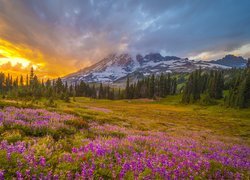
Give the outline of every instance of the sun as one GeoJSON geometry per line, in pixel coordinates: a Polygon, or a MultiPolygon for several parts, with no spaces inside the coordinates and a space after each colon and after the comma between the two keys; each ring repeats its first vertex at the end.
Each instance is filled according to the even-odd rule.
{"type": "Polygon", "coordinates": [[[19,64],[24,68],[26,68],[31,62],[31,61],[21,56],[20,51],[19,53],[18,48],[14,47],[9,43],[7,41],[1,40],[0,39],[1,44],[0,45],[0,65],[7,64],[5,63],[9,63],[13,66],[19,64]]]}
{"type": "Polygon", "coordinates": [[[39,72],[37,73],[40,74],[39,68],[44,67],[44,65],[42,61],[42,55],[38,53],[37,53],[30,49],[20,44],[14,44],[5,40],[0,38],[0,72],[11,73],[15,76],[26,74],[28,73],[31,67],[32,67],[39,72]],[[34,61],[34,58],[36,58],[36,61],[34,61]],[[37,59],[40,58],[39,60],[37,59]]]}

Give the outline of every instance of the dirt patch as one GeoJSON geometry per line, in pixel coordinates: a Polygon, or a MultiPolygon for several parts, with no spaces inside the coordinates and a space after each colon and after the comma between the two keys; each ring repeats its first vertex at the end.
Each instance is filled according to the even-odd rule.
{"type": "Polygon", "coordinates": [[[145,98],[140,98],[142,99],[129,100],[128,101],[141,102],[154,102],[156,100],[145,98]]]}
{"type": "Polygon", "coordinates": [[[106,113],[111,113],[112,111],[112,110],[104,108],[97,107],[87,106],[87,108],[91,110],[98,111],[106,113]]]}
{"type": "Polygon", "coordinates": [[[141,98],[143,99],[139,99],[140,101],[145,102],[154,102],[156,100],[145,98],[141,98]]]}
{"type": "Polygon", "coordinates": [[[17,101],[15,100],[3,100],[3,102],[10,103],[17,103],[17,101]]]}

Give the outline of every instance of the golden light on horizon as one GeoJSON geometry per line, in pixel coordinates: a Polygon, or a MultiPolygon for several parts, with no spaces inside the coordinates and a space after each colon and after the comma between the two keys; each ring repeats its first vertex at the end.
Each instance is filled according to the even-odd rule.
{"type": "MultiPolygon", "coordinates": [[[[9,42],[3,39],[0,39],[0,66],[9,62],[10,64],[14,66],[19,63],[20,64],[25,68],[29,66],[31,64],[36,67],[39,65],[35,62],[34,63],[34,59],[30,60],[29,56],[34,56],[34,52],[30,49],[27,48],[22,45],[16,45],[9,42]]],[[[38,53],[36,53],[34,58],[38,59],[38,60],[42,61],[42,55],[38,53]]],[[[41,66],[41,63],[40,64],[41,66]]]]}
{"type": "Polygon", "coordinates": [[[0,65],[6,64],[9,63],[13,66],[17,65],[19,63],[21,64],[23,68],[26,68],[31,62],[28,60],[22,58],[12,57],[14,58],[10,57],[12,58],[7,57],[9,58],[0,58],[0,65]]]}
{"type": "MultiPolygon", "coordinates": [[[[21,44],[14,44],[10,42],[0,38],[0,72],[9,73],[13,74],[13,76],[23,75],[29,73],[31,67],[33,67],[35,71],[36,74],[41,78],[55,78],[56,76],[54,72],[46,72],[44,69],[47,63],[49,62],[46,62],[44,57],[42,53],[36,50],[29,49],[29,48],[21,44]]],[[[59,67],[58,70],[60,69],[59,67]]]]}

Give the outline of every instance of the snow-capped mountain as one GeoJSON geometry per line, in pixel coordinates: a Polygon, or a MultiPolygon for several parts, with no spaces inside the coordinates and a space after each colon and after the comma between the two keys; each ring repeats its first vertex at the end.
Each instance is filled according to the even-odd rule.
{"type": "Polygon", "coordinates": [[[100,82],[113,83],[125,77],[129,74],[139,74],[142,76],[153,74],[167,73],[178,72],[190,72],[194,70],[199,68],[206,69],[217,69],[221,68],[225,69],[231,67],[212,63],[204,61],[198,61],[190,60],[186,58],[181,58],[174,56],[165,56],[165,57],[158,53],[151,53],[144,56],[138,54],[134,58],[128,54],[111,54],[97,63],[91,66],[69,75],[62,79],[71,83],[78,82],[82,80],[86,82],[100,82]]]}
{"type": "Polygon", "coordinates": [[[64,80],[72,82],[76,82],[82,80],[83,80],[87,82],[113,82],[118,79],[125,76],[130,73],[133,72],[138,65],[132,58],[129,54],[119,54],[121,55],[114,54],[110,54],[110,55],[103,59],[99,62],[91,66],[69,75],[64,78],[64,80]]]}

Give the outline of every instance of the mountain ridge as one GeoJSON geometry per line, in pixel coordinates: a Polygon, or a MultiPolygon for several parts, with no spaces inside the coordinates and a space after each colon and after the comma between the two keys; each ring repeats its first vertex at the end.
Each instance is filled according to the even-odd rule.
{"type": "Polygon", "coordinates": [[[194,70],[199,68],[206,69],[226,69],[234,67],[244,67],[247,61],[244,58],[231,55],[227,55],[223,58],[218,60],[210,61],[200,61],[190,60],[187,58],[182,58],[175,56],[163,56],[159,53],[150,53],[143,56],[140,54],[138,54],[133,58],[130,54],[126,53],[118,54],[114,53],[108,55],[100,61],[90,66],[80,70],[76,72],[63,77],[63,80],[72,83],[74,83],[82,80],[86,82],[94,82],[101,83],[99,82],[110,83],[114,83],[130,74],[139,74],[142,76],[146,76],[152,74],[166,73],[181,72],[190,72],[194,70]],[[226,62],[229,58],[230,63],[226,62]]]}
{"type": "Polygon", "coordinates": [[[246,66],[247,62],[248,61],[241,56],[235,56],[231,54],[229,54],[224,57],[220,59],[211,61],[209,62],[222,65],[224,65],[236,68],[241,68],[246,66]]]}

